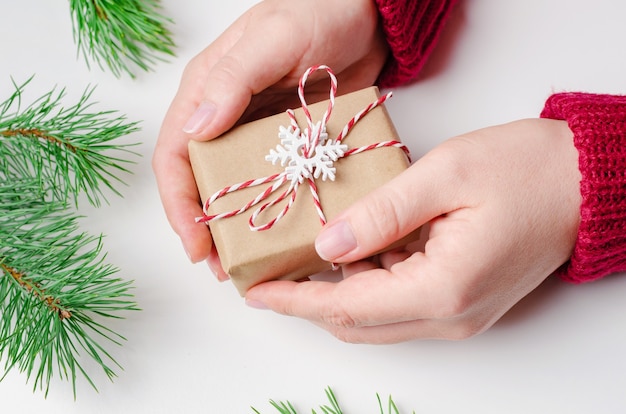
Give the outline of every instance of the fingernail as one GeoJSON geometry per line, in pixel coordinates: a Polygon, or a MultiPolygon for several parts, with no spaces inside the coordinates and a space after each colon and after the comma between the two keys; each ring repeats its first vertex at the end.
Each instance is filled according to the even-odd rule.
{"type": "Polygon", "coordinates": [[[201,102],[199,106],[191,116],[183,127],[183,131],[186,133],[195,134],[200,132],[204,129],[210,124],[214,117],[216,112],[216,107],[214,103],[208,102],[201,102]]]}
{"type": "Polygon", "coordinates": [[[217,279],[218,281],[223,282],[227,280],[229,280],[229,276],[223,271],[220,263],[215,263],[210,256],[205,262],[206,262],[211,271],[217,279]]]}
{"type": "Polygon", "coordinates": [[[345,221],[340,221],[327,228],[323,229],[316,239],[315,243],[315,247],[318,254],[323,260],[331,261],[351,251],[357,247],[356,239],[349,224],[345,221]]]}
{"type": "Polygon", "coordinates": [[[267,310],[269,308],[262,302],[257,300],[253,300],[245,299],[245,301],[246,305],[252,308],[263,310],[267,310]]]}
{"type": "Polygon", "coordinates": [[[183,248],[190,262],[194,264],[198,262],[198,260],[193,260],[193,258],[190,252],[184,244],[183,243],[183,248]]]}

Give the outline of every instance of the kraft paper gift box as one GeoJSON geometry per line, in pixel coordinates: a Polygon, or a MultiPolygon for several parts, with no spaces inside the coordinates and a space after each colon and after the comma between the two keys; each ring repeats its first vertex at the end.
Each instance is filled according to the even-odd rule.
{"type": "MultiPolygon", "coordinates": [[[[320,219],[315,209],[309,185],[306,180],[298,188],[296,200],[287,213],[270,229],[262,231],[250,231],[249,219],[256,207],[242,214],[208,222],[222,266],[242,296],[251,287],[261,282],[278,279],[296,280],[331,269],[332,264],[321,259],[315,251],[314,241],[321,228],[320,219]]],[[[281,142],[278,136],[280,126],[289,127],[290,119],[285,112],[235,127],[218,138],[205,142],[190,141],[189,156],[201,199],[203,203],[216,192],[235,184],[282,172],[286,168],[278,163],[274,165],[264,158],[281,142]]],[[[334,181],[315,180],[323,212],[329,221],[356,200],[385,183],[408,167],[409,162],[404,151],[396,147],[382,147],[335,160],[336,176],[334,181]]],[[[361,118],[343,140],[349,149],[399,138],[384,106],[380,105],[361,118]]],[[[373,87],[337,97],[327,127],[328,138],[334,139],[351,118],[379,97],[378,88],[373,87]]],[[[272,184],[265,184],[260,186],[240,189],[216,200],[209,208],[208,214],[218,214],[241,208],[272,184]]],[[[259,214],[258,223],[268,221],[279,213],[287,199],[259,214]]],[[[321,119],[329,101],[308,105],[313,122],[321,119]]],[[[294,112],[300,129],[307,128],[303,111],[301,107],[294,112]]],[[[287,183],[258,207],[276,197],[289,187],[287,183]]]]}

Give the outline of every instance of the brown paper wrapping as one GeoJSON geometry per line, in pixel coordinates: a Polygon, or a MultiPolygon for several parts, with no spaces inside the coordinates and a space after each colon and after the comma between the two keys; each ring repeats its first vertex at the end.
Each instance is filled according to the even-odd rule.
{"type": "MultiPolygon", "coordinates": [[[[289,212],[268,231],[250,231],[248,223],[249,217],[262,203],[243,214],[229,218],[211,221],[209,225],[222,266],[242,296],[253,285],[265,281],[279,279],[295,280],[330,269],[331,264],[321,259],[314,250],[314,241],[321,228],[320,219],[314,208],[311,193],[306,182],[299,188],[296,200],[289,212]]],[[[216,139],[206,142],[190,141],[189,156],[202,201],[226,186],[282,172],[285,168],[265,160],[265,156],[280,143],[278,136],[279,126],[289,127],[289,117],[283,113],[236,127],[216,139]]],[[[340,159],[333,164],[337,168],[335,181],[316,180],[319,196],[326,218],[330,220],[356,200],[388,181],[408,167],[408,159],[400,148],[387,147],[372,150],[340,159]]],[[[361,119],[343,141],[349,149],[389,140],[400,140],[385,108],[381,105],[361,119]]],[[[358,112],[377,99],[380,94],[375,86],[337,98],[327,129],[329,138],[334,139],[349,120],[358,112]]],[[[216,200],[209,210],[209,214],[217,214],[241,208],[271,184],[243,189],[216,200]]],[[[328,100],[309,106],[313,121],[320,120],[328,104],[328,100]]],[[[257,225],[272,218],[281,210],[284,204],[280,203],[259,215],[257,225]]],[[[303,128],[307,125],[301,108],[295,111],[299,126],[303,128]]],[[[286,189],[287,183],[271,199],[286,189]]]]}

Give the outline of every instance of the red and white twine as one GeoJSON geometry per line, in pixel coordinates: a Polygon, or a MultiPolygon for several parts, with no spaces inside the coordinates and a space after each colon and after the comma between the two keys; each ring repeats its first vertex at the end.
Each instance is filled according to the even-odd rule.
{"type": "MultiPolygon", "coordinates": [[[[285,216],[295,201],[299,186],[306,181],[312,195],[313,203],[322,225],[326,224],[326,220],[319,197],[313,173],[307,176],[288,177],[287,169],[283,172],[264,177],[246,181],[226,187],[216,192],[206,200],[203,206],[203,216],[196,218],[197,222],[207,223],[211,221],[232,217],[243,213],[260,203],[267,200],[284,185],[288,184],[287,188],[274,199],[264,204],[253,212],[249,220],[249,226],[252,231],[259,231],[271,229],[281,218],[285,216]],[[267,188],[239,209],[217,214],[208,214],[209,207],[218,199],[230,193],[246,188],[272,183],[267,188]],[[287,200],[281,211],[274,217],[265,223],[259,225],[255,224],[258,217],[265,210],[283,201],[287,200]]],[[[337,80],[332,70],[327,65],[317,65],[306,70],[299,82],[298,93],[307,124],[304,134],[307,138],[301,156],[310,159],[315,153],[317,147],[324,144],[321,137],[325,132],[335,104],[335,97],[337,90],[337,80]],[[314,124],[304,96],[304,86],[310,74],[318,70],[325,70],[330,78],[330,97],[328,106],[320,122],[314,124]]],[[[368,105],[354,116],[344,127],[333,142],[341,143],[360,119],[376,107],[391,97],[391,93],[387,93],[368,105]]],[[[389,140],[347,150],[339,158],[357,154],[374,149],[385,147],[396,147],[401,149],[409,156],[408,148],[399,141],[389,140]]],[[[287,110],[292,130],[299,130],[293,110],[287,110]]]]}

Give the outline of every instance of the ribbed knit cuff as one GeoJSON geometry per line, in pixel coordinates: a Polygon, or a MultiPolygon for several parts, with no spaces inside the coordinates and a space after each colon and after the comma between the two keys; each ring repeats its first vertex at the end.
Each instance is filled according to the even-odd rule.
{"type": "Polygon", "coordinates": [[[579,93],[560,93],[552,96],[548,99],[541,114],[543,118],[566,120],[574,135],[574,144],[579,152],[579,166],[582,176],[580,185],[582,198],[580,227],[572,257],[559,271],[561,277],[573,283],[580,283],[594,280],[609,274],[626,270],[626,96],[599,95],[579,93]]]}
{"type": "Polygon", "coordinates": [[[438,38],[444,23],[457,0],[375,0],[380,13],[383,30],[391,50],[391,54],[377,82],[382,87],[392,87],[409,82],[415,78],[425,62],[438,38]]]}

